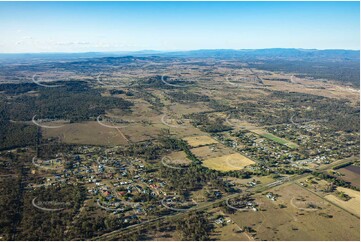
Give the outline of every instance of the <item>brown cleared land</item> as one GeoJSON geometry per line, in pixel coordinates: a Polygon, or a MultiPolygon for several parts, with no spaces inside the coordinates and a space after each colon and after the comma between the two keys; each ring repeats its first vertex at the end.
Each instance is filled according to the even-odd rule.
{"type": "Polygon", "coordinates": [[[341,179],[351,183],[353,186],[360,187],[360,168],[356,166],[347,166],[349,167],[345,167],[338,169],[336,170],[345,176],[340,177],[342,178],[341,179]],[[358,169],[358,173],[355,171],[353,170],[358,169]]]}
{"type": "Polygon", "coordinates": [[[112,129],[104,127],[100,125],[95,121],[85,122],[80,123],[68,124],[58,129],[42,129],[42,132],[45,138],[52,137],[60,137],[64,143],[77,144],[102,145],[123,145],[128,142],[118,133],[116,129],[112,129]]]}
{"type": "Polygon", "coordinates": [[[192,137],[188,137],[182,138],[192,147],[196,147],[206,145],[214,144],[218,143],[218,142],[209,136],[190,136],[192,137]]]}
{"type": "Polygon", "coordinates": [[[326,195],[325,198],[330,201],[334,203],[348,211],[358,216],[360,216],[360,192],[346,188],[341,187],[337,187],[337,191],[342,192],[343,192],[352,198],[347,201],[345,201],[335,196],[334,194],[326,195]]]}
{"type": "Polygon", "coordinates": [[[230,148],[220,143],[216,143],[218,144],[207,145],[209,146],[203,146],[191,149],[191,152],[201,160],[205,160],[207,159],[219,157],[224,155],[228,155],[234,153],[234,151],[230,148]]]}
{"type": "Polygon", "coordinates": [[[226,155],[219,157],[208,159],[203,161],[204,166],[214,170],[225,171],[240,170],[247,166],[255,163],[255,162],[244,156],[238,153],[227,155],[226,155]]]}
{"type": "Polygon", "coordinates": [[[360,236],[360,223],[359,219],[345,211],[329,203],[323,199],[304,189],[294,184],[288,184],[269,190],[280,196],[273,202],[264,195],[266,194],[260,194],[255,197],[260,210],[256,212],[251,211],[247,212],[237,212],[229,216],[241,227],[250,226],[256,230],[255,240],[282,240],[293,241],[301,240],[305,241],[312,240],[359,240],[360,236]],[[308,203],[316,204],[318,209],[302,210],[306,208],[308,203]],[[280,208],[280,204],[284,204],[285,208],[280,208]],[[294,206],[291,204],[292,198],[294,206]]]}

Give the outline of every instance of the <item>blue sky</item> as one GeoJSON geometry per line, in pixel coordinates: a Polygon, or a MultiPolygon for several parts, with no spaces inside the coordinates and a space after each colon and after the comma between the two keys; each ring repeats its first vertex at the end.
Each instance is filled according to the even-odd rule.
{"type": "Polygon", "coordinates": [[[74,52],[97,51],[172,50],[210,49],[298,48],[337,49],[359,49],[360,41],[360,9],[359,2],[0,2],[0,52],[4,53],[25,52],[74,52]]]}

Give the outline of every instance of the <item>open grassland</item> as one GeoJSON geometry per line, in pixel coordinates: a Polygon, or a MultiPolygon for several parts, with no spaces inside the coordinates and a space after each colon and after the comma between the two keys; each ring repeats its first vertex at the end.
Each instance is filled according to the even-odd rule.
{"type": "Polygon", "coordinates": [[[128,137],[129,140],[133,142],[140,142],[148,140],[151,140],[155,138],[159,135],[160,131],[160,129],[155,128],[151,125],[147,124],[139,124],[135,125],[132,125],[125,128],[122,131],[126,137],[128,137]]]}
{"type": "Polygon", "coordinates": [[[218,143],[218,142],[209,136],[190,136],[192,137],[188,137],[182,138],[192,147],[197,147],[205,145],[215,144],[218,143]]]}
{"type": "Polygon", "coordinates": [[[84,122],[80,123],[68,124],[60,128],[54,129],[49,129],[43,128],[42,131],[44,138],[55,137],[60,137],[63,143],[76,144],[101,145],[122,145],[127,144],[127,140],[123,138],[121,134],[115,129],[111,129],[104,127],[100,125],[95,121],[91,121],[89,122],[84,122]]]}
{"type": "MultiPolygon", "coordinates": [[[[322,81],[318,80],[311,80],[304,78],[300,78],[294,77],[293,82],[289,82],[270,80],[264,80],[264,84],[271,90],[284,91],[293,92],[304,93],[332,98],[343,99],[345,98],[356,104],[360,97],[360,93],[357,89],[349,87],[341,86],[331,82],[326,83],[322,81]]],[[[274,74],[275,78],[282,78],[291,80],[290,75],[280,74],[274,74]]]]}
{"type": "Polygon", "coordinates": [[[332,194],[325,196],[326,199],[334,203],[348,211],[358,216],[360,216],[360,193],[361,192],[350,189],[341,187],[337,187],[337,191],[342,192],[346,194],[352,198],[347,201],[345,201],[339,198],[332,194]]]}
{"type": "Polygon", "coordinates": [[[191,160],[188,159],[186,153],[183,151],[175,151],[165,157],[170,158],[165,161],[170,164],[177,164],[186,165],[191,163],[191,160]]]}
{"type": "Polygon", "coordinates": [[[359,240],[360,236],[360,220],[354,216],[295,184],[287,184],[270,190],[279,196],[276,201],[272,201],[263,194],[255,195],[255,200],[259,206],[259,211],[239,212],[230,215],[231,219],[240,227],[246,226],[250,226],[256,231],[253,235],[255,240],[285,240],[289,241],[302,240],[306,241],[311,240],[359,240]],[[316,208],[307,210],[308,204],[314,204],[316,208]],[[281,209],[280,204],[283,205],[281,209]]]}
{"type": "Polygon", "coordinates": [[[207,159],[219,157],[224,155],[228,155],[234,153],[234,151],[230,148],[220,143],[216,143],[218,144],[215,144],[207,146],[203,146],[191,149],[191,152],[201,160],[205,160],[207,159]]]}
{"type": "Polygon", "coordinates": [[[248,241],[252,239],[245,233],[239,233],[235,232],[240,230],[239,226],[237,226],[237,224],[231,222],[231,223],[224,225],[217,225],[214,231],[214,236],[216,240],[225,241],[248,241]]]}
{"type": "Polygon", "coordinates": [[[215,209],[211,209],[208,211],[212,216],[211,220],[215,220],[215,218],[219,216],[223,216],[225,223],[221,224],[215,224],[211,236],[211,240],[230,241],[246,241],[251,240],[251,238],[248,233],[240,232],[241,228],[226,214],[218,208],[213,208],[215,209]]]}
{"type": "Polygon", "coordinates": [[[210,169],[222,171],[227,171],[240,170],[247,166],[255,163],[255,162],[244,156],[238,153],[227,155],[226,155],[219,157],[208,159],[203,161],[203,165],[208,168],[210,169]]]}
{"type": "MultiPolygon", "coordinates": [[[[138,118],[137,115],[114,115],[110,116],[115,119],[122,119],[130,122],[131,123],[112,124],[111,122],[101,121],[104,126],[95,121],[90,121],[86,122],[66,124],[59,128],[42,128],[42,132],[45,138],[54,137],[60,137],[63,143],[77,144],[100,145],[123,145],[129,142],[139,142],[154,139],[158,137],[162,129],[169,129],[171,133],[181,137],[183,136],[198,135],[203,135],[204,133],[193,126],[186,123],[183,125],[172,127],[166,125],[161,121],[162,115],[156,115],[148,113],[147,119],[138,118]],[[110,128],[113,126],[119,126],[119,130],[115,128],[110,128]]],[[[207,140],[200,138],[200,145],[218,142],[210,138],[207,140]]],[[[201,137],[207,137],[209,136],[198,136],[201,137]]]]}

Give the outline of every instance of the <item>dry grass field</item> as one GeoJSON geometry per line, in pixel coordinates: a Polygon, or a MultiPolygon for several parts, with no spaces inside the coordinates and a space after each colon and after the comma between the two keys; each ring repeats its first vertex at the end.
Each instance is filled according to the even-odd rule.
{"type": "Polygon", "coordinates": [[[259,205],[259,211],[237,212],[229,216],[237,223],[239,227],[250,226],[257,231],[254,236],[255,240],[286,240],[290,241],[301,240],[305,241],[314,240],[359,240],[360,236],[360,223],[359,219],[345,211],[331,204],[319,197],[297,185],[293,184],[287,184],[270,190],[275,194],[279,195],[276,201],[272,201],[263,194],[255,196],[256,201],[259,205]],[[314,204],[319,208],[308,210],[303,210],[308,202],[314,204]],[[294,207],[291,203],[292,199],[302,199],[294,202],[294,207]],[[280,204],[286,206],[281,209],[280,204]]]}
{"type": "Polygon", "coordinates": [[[206,167],[214,170],[225,171],[240,170],[244,168],[249,165],[254,164],[255,162],[244,156],[238,153],[234,153],[236,154],[225,155],[220,157],[212,158],[203,161],[203,165],[206,167]]]}
{"type": "Polygon", "coordinates": [[[172,164],[190,164],[191,162],[192,161],[188,159],[186,153],[183,151],[176,151],[178,152],[173,152],[165,157],[170,158],[166,160],[167,163],[172,164]]]}
{"type": "Polygon", "coordinates": [[[224,155],[228,155],[234,153],[234,151],[230,148],[220,143],[216,143],[218,144],[214,144],[207,146],[203,146],[191,149],[191,152],[200,159],[203,160],[219,157],[224,155]]]}
{"type": "Polygon", "coordinates": [[[248,234],[243,233],[239,233],[235,232],[240,230],[239,226],[238,225],[234,223],[230,223],[220,227],[222,226],[217,226],[214,231],[214,236],[216,240],[225,241],[248,241],[252,239],[246,235],[248,234]]]}
{"type": "Polygon", "coordinates": [[[42,129],[43,134],[45,138],[52,137],[60,137],[64,143],[78,144],[99,145],[124,145],[130,142],[138,142],[153,139],[159,135],[161,128],[153,127],[155,126],[145,123],[135,123],[124,125],[119,125],[120,129],[105,127],[94,121],[80,123],[68,124],[60,128],[56,129],[42,129]]]}
{"type": "Polygon", "coordinates": [[[127,140],[123,138],[121,134],[117,130],[104,127],[100,125],[95,121],[85,122],[80,123],[68,124],[58,129],[42,129],[42,131],[44,138],[55,137],[60,137],[63,143],[77,144],[100,145],[122,145],[127,144],[127,140]]]}
{"type": "Polygon", "coordinates": [[[334,203],[348,211],[358,216],[360,216],[360,192],[346,188],[341,187],[337,187],[337,191],[342,192],[343,192],[349,196],[351,197],[351,199],[347,201],[344,201],[332,194],[325,196],[326,199],[334,203]]]}
{"type": "MultiPolygon", "coordinates": [[[[77,144],[100,145],[123,145],[128,143],[128,141],[137,142],[148,140],[156,138],[160,134],[162,129],[169,129],[171,133],[181,137],[186,136],[197,135],[193,142],[198,142],[201,144],[199,145],[216,143],[217,142],[208,136],[203,135],[206,134],[188,123],[187,121],[184,125],[171,127],[164,124],[161,119],[162,119],[163,115],[155,114],[153,110],[149,110],[145,106],[143,110],[138,109],[131,114],[126,114],[122,115],[115,112],[109,113],[106,115],[115,119],[121,119],[131,122],[128,124],[117,124],[121,133],[116,129],[102,126],[95,121],[91,121],[71,124],[65,123],[63,127],[50,129],[42,128],[42,131],[45,138],[52,137],[61,137],[62,141],[66,143],[77,144]],[[142,116],[138,114],[142,112],[142,116]]],[[[100,121],[107,126],[112,126],[112,122],[100,121]]],[[[53,124],[46,124],[50,126],[53,124]]]]}
{"type": "MultiPolygon", "coordinates": [[[[335,84],[331,82],[326,83],[318,80],[311,80],[304,78],[298,78],[294,77],[293,82],[289,82],[270,80],[264,80],[265,85],[267,85],[270,90],[285,91],[293,92],[304,93],[321,96],[340,99],[346,98],[355,104],[355,100],[359,100],[360,96],[359,90],[350,87],[346,87],[335,84]]],[[[291,74],[284,75],[286,74],[273,73],[270,79],[277,78],[287,79],[291,80],[291,74]]]]}
{"type": "Polygon", "coordinates": [[[192,147],[197,147],[205,145],[215,144],[218,143],[218,142],[209,136],[203,135],[205,136],[196,136],[184,137],[183,140],[184,140],[192,147]]]}
{"type": "MultiPolygon", "coordinates": [[[[189,121],[185,120],[182,123],[178,124],[176,115],[174,116],[167,114],[162,114],[151,118],[152,128],[155,129],[161,130],[162,129],[166,129],[170,131],[170,133],[175,135],[180,138],[194,136],[194,135],[198,136],[202,136],[206,135],[206,133],[201,131],[189,123],[189,121]]],[[[182,118],[181,121],[183,121],[182,118]]]]}
{"type": "Polygon", "coordinates": [[[230,217],[222,212],[219,208],[217,208],[210,210],[213,216],[213,220],[218,215],[219,215],[223,216],[225,221],[226,221],[223,225],[219,224],[215,224],[214,229],[211,235],[211,240],[230,241],[248,241],[252,239],[248,234],[239,232],[242,229],[233,221],[232,221],[230,217]]]}

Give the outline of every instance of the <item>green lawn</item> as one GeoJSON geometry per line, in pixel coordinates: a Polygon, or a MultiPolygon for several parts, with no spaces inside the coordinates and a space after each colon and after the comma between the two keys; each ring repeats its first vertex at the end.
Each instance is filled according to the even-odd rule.
{"type": "Polygon", "coordinates": [[[280,144],[285,145],[291,148],[296,148],[299,146],[296,144],[281,138],[269,133],[264,134],[260,135],[266,138],[274,141],[280,144]]]}

